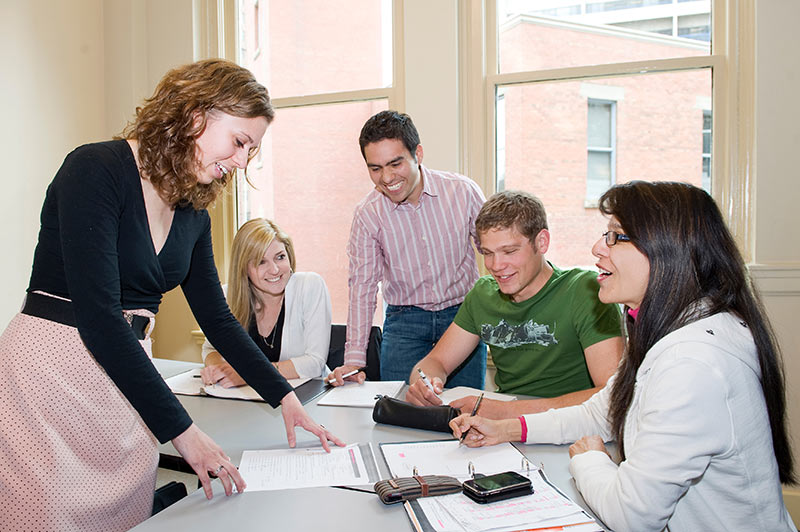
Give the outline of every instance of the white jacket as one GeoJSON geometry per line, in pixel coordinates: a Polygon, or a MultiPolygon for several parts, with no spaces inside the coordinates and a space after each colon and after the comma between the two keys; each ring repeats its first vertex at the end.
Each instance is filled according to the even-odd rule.
{"type": "MultiPolygon", "coordinates": [[[[662,338],[650,349],[637,373],[633,400],[626,417],[624,437],[626,460],[618,466],[604,453],[593,450],[573,457],[569,468],[584,499],[606,525],[617,531],[762,531],[775,532],[796,530],[784,506],[765,403],[760,384],[760,371],[753,339],[744,322],[726,312],[696,321],[662,338]]],[[[581,405],[526,416],[528,442],[570,443],[585,435],[599,434],[606,442],[611,438],[607,414],[613,377],[605,388],[581,405]]]]}
{"type": "MultiPolygon", "coordinates": [[[[292,274],[286,286],[284,299],[286,308],[282,334],[280,360],[287,360],[291,359],[298,374],[302,378],[326,377],[329,371],[326,365],[329,348],[332,315],[330,296],[325,282],[319,274],[312,272],[297,272],[292,274]]],[[[209,353],[216,350],[207,339],[202,348],[202,357],[204,361],[209,353]]]]}

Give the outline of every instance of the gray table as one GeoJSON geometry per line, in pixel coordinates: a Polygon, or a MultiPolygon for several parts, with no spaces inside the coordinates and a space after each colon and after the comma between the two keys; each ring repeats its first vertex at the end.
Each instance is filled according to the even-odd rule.
{"type": "MultiPolygon", "coordinates": [[[[200,489],[133,529],[140,532],[232,528],[236,530],[379,530],[383,532],[408,532],[412,528],[402,505],[384,506],[375,495],[328,487],[252,492],[226,497],[220,483],[216,480],[213,484],[215,497],[209,501],[200,489]]],[[[238,465],[243,450],[282,448],[287,446],[283,419],[279,410],[274,410],[266,403],[229,400],[204,397],[178,396],[181,402],[199,427],[213,438],[238,465]]],[[[388,471],[381,457],[378,444],[382,442],[416,441],[446,438],[446,434],[377,424],[371,419],[371,409],[319,406],[315,400],[305,406],[310,415],[346,442],[372,442],[382,478],[389,478],[388,471]]],[[[572,499],[586,509],[585,504],[568,472],[568,446],[519,444],[518,448],[534,463],[543,465],[548,478],[572,499]]],[[[167,377],[198,366],[190,363],[161,360],[155,360],[158,370],[167,377]]],[[[300,429],[296,431],[298,446],[318,445],[318,439],[300,429]]],[[[160,453],[174,456],[178,455],[171,443],[160,446],[160,453]]]]}

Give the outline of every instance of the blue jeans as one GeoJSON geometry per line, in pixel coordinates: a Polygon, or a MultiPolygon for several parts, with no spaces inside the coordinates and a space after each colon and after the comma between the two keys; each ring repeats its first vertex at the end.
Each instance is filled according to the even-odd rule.
{"type": "MultiPolygon", "coordinates": [[[[439,311],[427,311],[414,306],[387,305],[380,356],[380,366],[381,380],[403,380],[407,382],[413,366],[427,355],[452,322],[460,305],[456,305],[439,311]]],[[[446,387],[467,386],[483,390],[485,381],[486,367],[486,347],[482,340],[468,358],[447,378],[446,387]]]]}

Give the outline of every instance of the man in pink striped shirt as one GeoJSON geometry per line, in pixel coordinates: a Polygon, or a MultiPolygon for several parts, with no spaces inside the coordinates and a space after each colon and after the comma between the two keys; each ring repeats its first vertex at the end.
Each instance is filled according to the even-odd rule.
{"type": "MultiPolygon", "coordinates": [[[[478,278],[474,244],[476,240],[474,221],[486,197],[475,182],[458,174],[433,170],[422,166],[423,152],[418,133],[410,117],[395,111],[382,111],[369,119],[362,128],[359,141],[370,177],[376,187],[356,206],[348,246],[350,295],[344,365],[334,370],[329,378],[342,385],[342,375],[366,365],[366,347],[376,305],[377,291],[380,282],[387,305],[380,356],[381,380],[406,380],[413,366],[429,352],[450,324],[466,294],[478,278]]],[[[486,347],[482,342],[447,381],[452,386],[460,385],[483,388],[486,369],[486,347]]],[[[348,379],[363,381],[366,375],[359,373],[348,379]]]]}

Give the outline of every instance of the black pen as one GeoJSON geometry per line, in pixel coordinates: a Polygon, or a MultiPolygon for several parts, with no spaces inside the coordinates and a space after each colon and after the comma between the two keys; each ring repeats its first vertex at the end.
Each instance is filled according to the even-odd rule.
{"type": "MultiPolygon", "coordinates": [[[[479,407],[484,396],[484,393],[481,393],[475,404],[470,417],[474,417],[477,413],[479,407]]],[[[461,446],[465,440],[465,439],[471,427],[463,433],[459,441],[459,446],[461,446]]]]}

